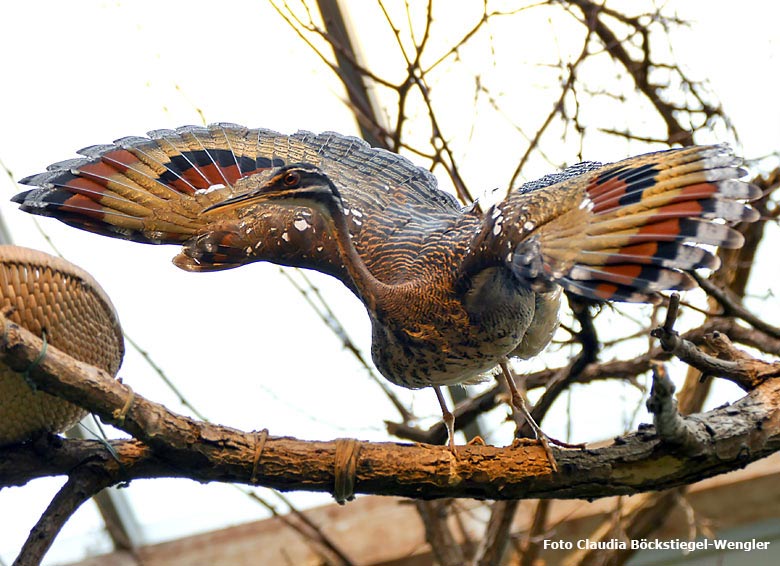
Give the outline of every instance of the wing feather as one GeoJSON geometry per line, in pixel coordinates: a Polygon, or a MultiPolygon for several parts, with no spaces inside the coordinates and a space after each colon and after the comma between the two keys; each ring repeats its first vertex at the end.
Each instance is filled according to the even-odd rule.
{"type": "Polygon", "coordinates": [[[290,135],[221,122],[207,127],[187,126],[172,130],[153,130],[145,137],[123,137],[110,144],[90,146],[78,152],[83,157],[54,164],[46,172],[25,178],[20,183],[35,187],[14,197],[24,211],[56,218],[71,225],[100,234],[147,243],[184,243],[184,250],[175,263],[186,270],[222,269],[258,260],[310,267],[347,279],[326,226],[318,220],[309,224],[313,229],[301,232],[303,211],[268,203],[262,211],[229,212],[215,225],[199,216],[202,209],[236,194],[243,179],[253,175],[270,175],[273,169],[289,163],[306,162],[320,167],[339,188],[350,218],[350,229],[359,252],[380,278],[395,280],[413,277],[419,271],[421,250],[442,231],[458,223],[462,212],[454,199],[437,188],[435,177],[402,156],[370,146],[360,139],[329,132],[318,134],[302,131],[290,135]]]}
{"type": "Polygon", "coordinates": [[[760,190],[738,179],[747,173],[739,167],[740,161],[724,146],[707,146],[664,151],[635,157],[613,164],[585,163],[513,192],[488,215],[480,247],[489,250],[520,278],[541,289],[556,283],[575,293],[598,300],[654,301],[658,291],[690,288],[694,283],[688,272],[703,267],[713,269],[718,268],[718,261],[712,252],[699,245],[738,247],[744,243],[741,235],[731,227],[735,223],[757,221],[758,213],[745,202],[760,197],[760,190]]]}

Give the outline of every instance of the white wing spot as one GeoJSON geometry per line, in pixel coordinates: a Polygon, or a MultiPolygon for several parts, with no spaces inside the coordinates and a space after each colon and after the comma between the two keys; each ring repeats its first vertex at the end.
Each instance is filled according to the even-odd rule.
{"type": "Polygon", "coordinates": [[[294,220],[293,225],[297,230],[302,232],[305,231],[311,227],[308,221],[304,218],[296,218],[298,219],[294,220]]]}
{"type": "Polygon", "coordinates": [[[584,210],[591,211],[593,208],[593,202],[590,197],[586,196],[585,196],[580,204],[579,208],[584,210]]]}
{"type": "Polygon", "coordinates": [[[289,242],[290,240],[289,235],[287,231],[283,232],[281,237],[285,242],[289,242]]]}
{"type": "Polygon", "coordinates": [[[221,189],[225,188],[225,184],[214,184],[204,189],[200,189],[196,190],[195,195],[204,195],[215,191],[221,189]]]}
{"type": "Polygon", "coordinates": [[[524,230],[529,231],[533,230],[535,228],[535,224],[531,221],[526,221],[523,226],[524,230]]]}
{"type": "Polygon", "coordinates": [[[351,214],[356,217],[359,218],[360,218],[364,215],[363,214],[360,210],[356,209],[352,208],[354,209],[351,209],[351,214]]]}

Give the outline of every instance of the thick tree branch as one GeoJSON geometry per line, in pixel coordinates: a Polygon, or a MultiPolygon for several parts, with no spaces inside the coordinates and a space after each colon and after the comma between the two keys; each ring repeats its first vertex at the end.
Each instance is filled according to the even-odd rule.
{"type": "MultiPolygon", "coordinates": [[[[558,376],[567,375],[566,384],[578,383],[580,384],[609,379],[632,379],[641,374],[651,370],[653,360],[667,360],[671,358],[671,353],[658,346],[631,359],[612,360],[586,365],[580,372],[573,374],[566,368],[552,368],[530,373],[523,377],[527,390],[548,386],[558,376]]],[[[739,325],[735,319],[723,318],[714,318],[680,336],[695,344],[703,343],[707,335],[716,332],[728,335],[732,340],[775,356],[780,356],[780,341],[757,330],[739,325]]],[[[498,406],[502,389],[497,383],[494,387],[458,405],[454,410],[456,428],[460,428],[475,420],[478,416],[498,406]]],[[[447,434],[445,424],[440,421],[425,430],[404,423],[386,422],[388,432],[400,438],[431,444],[441,444],[446,440],[447,434]]]]}
{"type": "MultiPolygon", "coordinates": [[[[610,446],[593,450],[563,450],[555,454],[562,472],[551,475],[546,455],[538,445],[519,442],[504,448],[475,445],[461,447],[456,460],[446,447],[387,443],[360,443],[355,469],[355,492],[423,498],[466,497],[490,499],[543,498],[591,498],[670,488],[741,467],[780,449],[780,380],[768,380],[733,405],[695,416],[703,441],[695,458],[660,440],[651,426],[623,437],[610,446]]],[[[200,481],[221,481],[263,485],[283,490],[334,491],[338,442],[301,441],[293,438],[268,436],[262,446],[257,441],[259,435],[183,417],[147,400],[100,371],[76,362],[50,346],[44,358],[28,373],[41,389],[79,403],[105,420],[139,437],[153,450],[133,440],[113,442],[119,461],[97,442],[64,440],[40,454],[33,445],[4,449],[0,464],[0,486],[21,484],[41,475],[68,474],[75,463],[87,458],[98,460],[115,482],[150,477],[185,477],[200,481]]],[[[5,328],[0,348],[6,363],[19,370],[28,368],[41,352],[41,340],[16,325],[0,319],[5,328]]]]}

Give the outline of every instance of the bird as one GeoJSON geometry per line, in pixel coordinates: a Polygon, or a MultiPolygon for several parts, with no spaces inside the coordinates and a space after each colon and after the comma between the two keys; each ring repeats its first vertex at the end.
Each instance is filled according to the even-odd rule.
{"type": "MultiPolygon", "coordinates": [[[[40,251],[13,245],[1,245],[0,250],[0,306],[8,319],[45,340],[45,344],[59,349],[77,360],[98,367],[115,378],[121,364],[124,352],[124,340],[117,313],[108,296],[92,276],[82,269],[63,259],[40,251]]],[[[34,388],[23,374],[12,369],[0,361],[0,447],[27,441],[41,433],[60,433],[69,429],[86,415],[86,411],[69,402],[34,388]]]]}
{"type": "Polygon", "coordinates": [[[455,454],[454,419],[440,391],[443,386],[477,383],[508,358],[532,359],[549,344],[558,325],[562,290],[596,301],[658,302],[661,292],[695,287],[690,271],[719,267],[713,247],[739,248],[745,240],[731,225],[758,220],[758,213],[748,202],[760,196],[759,188],[740,180],[746,173],[740,161],[726,145],[696,146],[648,153],[611,163],[583,162],[511,189],[505,198],[482,212],[478,206],[464,206],[440,188],[431,172],[396,153],[370,146],[361,139],[332,132],[281,134],[271,130],[219,123],[148,132],[147,137],[127,137],[77,151],[81,157],[53,164],[46,171],[21,180],[21,184],[34,187],[12,197],[24,212],[53,217],[79,229],[148,244],[177,244],[183,246],[172,262],[181,269],[198,272],[225,270],[258,261],[311,269],[336,277],[364,303],[372,326],[371,356],[379,372],[392,383],[410,389],[433,387],[441,406],[451,451],[455,454]]]}

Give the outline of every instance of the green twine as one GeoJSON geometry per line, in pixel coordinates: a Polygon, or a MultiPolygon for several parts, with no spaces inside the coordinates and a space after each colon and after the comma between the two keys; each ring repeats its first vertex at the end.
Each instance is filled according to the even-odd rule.
{"type": "Polygon", "coordinates": [[[26,369],[22,374],[24,380],[33,391],[37,391],[38,387],[37,386],[30,376],[31,371],[37,367],[42,362],[46,355],[48,346],[46,331],[43,328],[42,333],[42,347],[40,352],[36,358],[26,369]]]}

